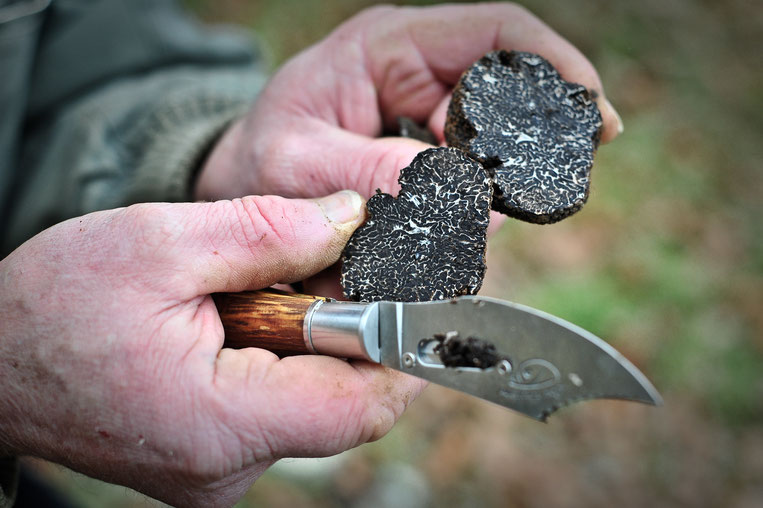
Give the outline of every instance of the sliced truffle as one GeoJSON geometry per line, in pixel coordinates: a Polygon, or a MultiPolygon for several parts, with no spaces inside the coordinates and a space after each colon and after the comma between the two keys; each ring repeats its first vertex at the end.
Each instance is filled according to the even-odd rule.
{"type": "Polygon", "coordinates": [[[579,210],[587,199],[589,191],[589,177],[595,151],[599,142],[602,119],[590,93],[583,86],[565,81],[546,60],[535,54],[500,50],[488,53],[464,73],[454,91],[447,117],[445,135],[448,145],[460,148],[485,165],[492,174],[495,185],[493,208],[512,217],[535,223],[553,223],[579,210]]]}
{"type": "Polygon", "coordinates": [[[399,179],[401,189],[397,198],[380,192],[370,198],[367,204],[369,218],[353,235],[343,253],[342,283],[346,298],[358,301],[429,301],[476,293],[481,286],[485,271],[486,234],[492,197],[492,185],[488,174],[482,166],[459,150],[451,148],[432,148],[419,153],[408,167],[402,170],[399,179]]]}

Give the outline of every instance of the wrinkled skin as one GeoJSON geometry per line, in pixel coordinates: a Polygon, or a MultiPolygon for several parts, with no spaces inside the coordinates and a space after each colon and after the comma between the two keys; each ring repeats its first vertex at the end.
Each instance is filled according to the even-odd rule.
{"type": "MultiPolygon", "coordinates": [[[[397,195],[399,171],[408,165],[416,154],[431,146],[418,141],[395,137],[379,138],[385,126],[394,130],[397,116],[407,116],[426,126],[443,142],[443,130],[451,91],[463,71],[490,50],[501,49],[541,53],[569,81],[580,83],[596,93],[603,120],[602,142],[612,141],[622,130],[621,120],[606,98],[596,69],[577,49],[525,9],[512,3],[489,3],[422,8],[382,6],[368,9],[341,25],[329,37],[288,61],[273,77],[248,114],[229,129],[211,155],[197,182],[196,196],[203,199],[231,198],[246,194],[275,194],[290,197],[314,197],[349,188],[368,198],[377,190],[397,195]]],[[[305,284],[306,291],[338,297],[342,294],[335,277],[322,276],[305,284]]],[[[491,217],[491,232],[499,226],[506,217],[494,212],[491,217]]]]}
{"type": "Polygon", "coordinates": [[[395,192],[399,170],[407,166],[416,154],[430,146],[420,142],[401,138],[377,138],[385,125],[394,127],[396,116],[408,116],[426,125],[442,140],[445,117],[451,90],[463,71],[488,51],[501,48],[536,52],[547,58],[567,80],[580,83],[596,92],[604,120],[603,141],[611,140],[619,133],[617,114],[605,100],[601,82],[594,68],[579,51],[524,9],[513,4],[501,3],[425,8],[376,7],[363,12],[334,31],[328,38],[288,61],[272,79],[248,115],[232,126],[211,156],[199,180],[196,191],[199,198],[229,198],[241,193],[282,195],[289,197],[316,197],[348,187],[368,197],[378,188],[385,192],[395,192]]]}
{"type": "Polygon", "coordinates": [[[99,478],[129,486],[177,506],[223,506],[233,504],[265,469],[281,456],[329,456],[384,435],[423,386],[423,382],[373,364],[318,356],[293,357],[280,360],[273,354],[261,349],[221,350],[223,330],[210,293],[262,287],[303,278],[335,262],[349,236],[364,216],[358,194],[341,193],[355,198],[341,208],[330,203],[265,197],[201,204],[150,204],[97,213],[64,222],[32,238],[0,263],[0,370],[3,374],[0,398],[0,455],[36,455],[99,478]],[[342,211],[347,223],[328,220],[326,210],[342,211]]]}
{"type": "MultiPolygon", "coordinates": [[[[333,264],[362,216],[357,195],[344,193],[345,202],[289,200],[273,196],[194,204],[147,204],[91,214],[59,224],[29,240],[0,263],[0,455],[33,455],[57,462],[97,478],[125,485],[180,507],[233,505],[268,466],[280,457],[331,455],[384,435],[422,388],[422,381],[370,364],[317,356],[278,358],[263,349],[222,350],[223,330],[209,293],[259,288],[301,280],[333,264]]],[[[347,187],[368,196],[377,188],[396,193],[398,172],[428,145],[411,140],[375,137],[400,114],[428,124],[440,140],[450,91],[462,71],[487,51],[500,47],[541,53],[567,78],[599,92],[606,142],[619,132],[617,115],[606,102],[595,70],[578,51],[522,8],[508,3],[422,9],[378,7],[355,16],[322,42],[292,59],[276,74],[248,114],[224,133],[197,181],[196,196],[201,199],[226,199],[252,194],[302,198],[319,197],[347,187]]],[[[335,291],[336,277],[325,273],[312,281],[315,293],[335,291]]]]}

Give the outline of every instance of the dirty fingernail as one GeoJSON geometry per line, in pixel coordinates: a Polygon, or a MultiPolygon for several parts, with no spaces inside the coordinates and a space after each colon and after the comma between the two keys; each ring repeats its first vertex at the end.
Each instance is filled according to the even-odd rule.
{"type": "Polygon", "coordinates": [[[348,190],[344,190],[316,200],[316,202],[323,211],[326,217],[332,222],[342,224],[350,223],[356,221],[362,213],[363,200],[359,194],[353,191],[348,190]]]}

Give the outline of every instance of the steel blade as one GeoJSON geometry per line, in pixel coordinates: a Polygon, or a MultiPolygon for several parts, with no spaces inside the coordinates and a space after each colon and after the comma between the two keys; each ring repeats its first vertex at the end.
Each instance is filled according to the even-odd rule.
{"type": "Polygon", "coordinates": [[[573,402],[589,399],[622,399],[656,405],[663,403],[660,395],[646,377],[629,361],[606,342],[574,324],[533,308],[492,298],[469,296],[441,302],[405,303],[380,302],[379,327],[381,350],[381,364],[490,401],[515,410],[542,421],[552,412],[573,402]],[[435,348],[445,334],[456,335],[462,338],[473,337],[494,345],[503,360],[488,368],[464,367],[446,367],[435,348]]]}

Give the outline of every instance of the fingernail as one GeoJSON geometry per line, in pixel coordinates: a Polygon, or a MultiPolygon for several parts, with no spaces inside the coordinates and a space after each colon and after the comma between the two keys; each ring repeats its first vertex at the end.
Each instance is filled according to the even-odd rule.
{"type": "Polygon", "coordinates": [[[609,109],[616,119],[617,125],[617,133],[620,134],[624,131],[624,127],[622,119],[619,114],[616,110],[612,105],[609,100],[605,98],[604,101],[607,108],[609,109]]]}
{"type": "Polygon", "coordinates": [[[316,202],[323,211],[326,217],[332,222],[342,224],[346,224],[356,221],[360,215],[363,205],[363,200],[359,194],[353,191],[348,190],[344,190],[316,200],[316,202]]]}

